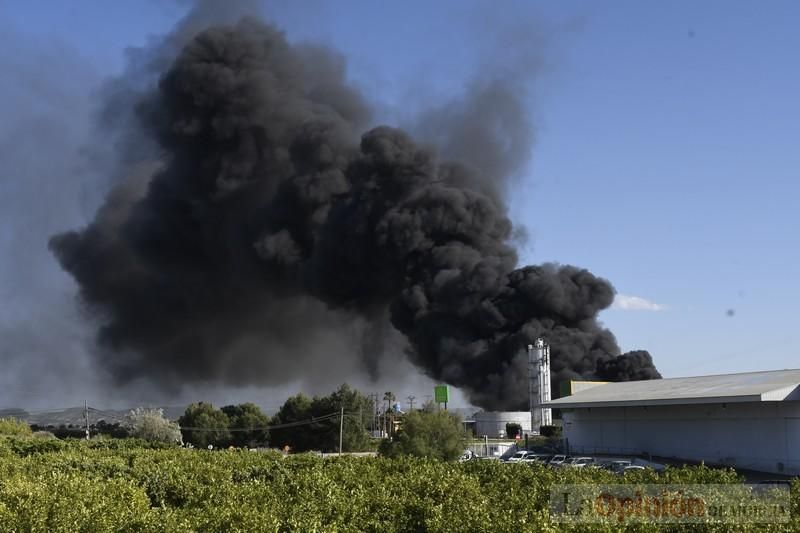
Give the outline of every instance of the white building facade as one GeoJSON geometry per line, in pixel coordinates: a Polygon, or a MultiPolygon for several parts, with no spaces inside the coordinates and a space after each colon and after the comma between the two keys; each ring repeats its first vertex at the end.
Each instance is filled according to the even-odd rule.
{"type": "Polygon", "coordinates": [[[579,390],[575,394],[550,402],[551,407],[562,409],[563,432],[571,453],[645,455],[729,466],[764,472],[795,475],[800,474],[800,370],[779,371],[602,384],[579,390]]]}
{"type": "Polygon", "coordinates": [[[514,435],[506,435],[506,429],[507,424],[512,423],[521,426],[523,434],[527,433],[531,435],[531,413],[528,411],[509,411],[499,412],[481,411],[474,414],[475,428],[475,432],[478,437],[486,436],[489,438],[514,438],[514,435]]]}

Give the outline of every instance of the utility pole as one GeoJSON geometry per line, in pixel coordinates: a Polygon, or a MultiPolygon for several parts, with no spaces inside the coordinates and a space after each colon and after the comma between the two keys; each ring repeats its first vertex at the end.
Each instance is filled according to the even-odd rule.
{"type": "Polygon", "coordinates": [[[343,434],[344,407],[343,406],[341,407],[340,420],[339,445],[339,456],[343,455],[342,454],[343,434]]]}
{"type": "Polygon", "coordinates": [[[378,401],[378,393],[372,393],[371,397],[373,408],[373,424],[372,428],[374,437],[375,431],[378,431],[378,434],[381,436],[382,429],[380,417],[380,409],[378,401]]]}
{"type": "Polygon", "coordinates": [[[384,416],[384,422],[386,425],[387,437],[391,439],[393,430],[393,417],[391,413],[392,403],[395,399],[394,393],[388,391],[384,393],[383,399],[385,407],[384,416]]]}
{"type": "Polygon", "coordinates": [[[413,404],[416,396],[410,395],[406,398],[409,402],[409,412],[413,411],[413,404]]]}
{"type": "Polygon", "coordinates": [[[85,430],[86,440],[90,440],[89,418],[88,406],[88,402],[89,401],[85,400],[85,430]]]}

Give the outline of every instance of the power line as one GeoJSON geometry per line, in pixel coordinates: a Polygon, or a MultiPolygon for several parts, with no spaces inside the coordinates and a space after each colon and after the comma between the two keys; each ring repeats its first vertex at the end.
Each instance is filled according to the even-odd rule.
{"type": "MultiPolygon", "coordinates": [[[[180,426],[180,430],[199,431],[223,431],[236,432],[259,431],[297,427],[337,419],[343,414],[335,412],[319,417],[315,417],[311,419],[261,427],[241,428],[214,428],[198,427],[180,426]]],[[[362,417],[357,413],[344,413],[342,417],[350,419],[358,420],[362,417]]]]}
{"type": "MultiPolygon", "coordinates": [[[[231,432],[248,431],[262,431],[303,426],[335,419],[341,416],[337,411],[320,417],[316,417],[306,420],[298,421],[275,425],[271,425],[263,427],[239,428],[214,428],[198,427],[180,426],[180,429],[192,431],[227,431],[231,432]]],[[[358,415],[349,413],[344,416],[355,417],[358,415]]]]}
{"type": "MultiPolygon", "coordinates": [[[[336,419],[342,416],[348,418],[358,420],[364,416],[356,412],[348,413],[333,412],[325,415],[309,419],[260,427],[238,428],[216,428],[185,426],[179,426],[180,430],[195,431],[223,431],[236,432],[265,431],[304,426],[336,419]]],[[[87,404],[83,407],[81,414],[85,424],[88,417],[88,413],[92,413],[95,418],[110,419],[117,421],[124,421],[125,415],[121,416],[115,413],[92,407],[87,404]]],[[[67,410],[78,409],[70,407],[57,410],[48,410],[43,412],[57,414],[67,410]]]]}

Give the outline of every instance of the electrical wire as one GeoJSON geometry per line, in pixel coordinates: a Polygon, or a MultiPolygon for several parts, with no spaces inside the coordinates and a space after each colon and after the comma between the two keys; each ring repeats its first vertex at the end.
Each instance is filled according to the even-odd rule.
{"type": "MultiPolygon", "coordinates": [[[[216,428],[185,426],[179,426],[180,430],[195,431],[222,431],[235,432],[268,431],[278,429],[282,429],[305,426],[337,419],[341,416],[341,412],[334,412],[324,415],[304,420],[266,426],[260,427],[238,428],[216,428]]],[[[107,422],[123,421],[125,417],[115,412],[100,409],[89,406],[88,410],[93,419],[100,417],[107,422]]],[[[70,407],[57,410],[40,410],[43,412],[60,413],[74,409],[83,411],[83,407],[70,407]]],[[[354,413],[344,413],[344,418],[359,420],[364,418],[363,414],[354,413]]]]}
{"type": "Polygon", "coordinates": [[[319,417],[314,417],[310,419],[262,427],[242,428],[214,428],[196,427],[180,426],[180,430],[197,431],[227,431],[231,432],[262,431],[295,427],[299,427],[327,421],[334,419],[338,419],[341,413],[335,412],[319,417]]]}

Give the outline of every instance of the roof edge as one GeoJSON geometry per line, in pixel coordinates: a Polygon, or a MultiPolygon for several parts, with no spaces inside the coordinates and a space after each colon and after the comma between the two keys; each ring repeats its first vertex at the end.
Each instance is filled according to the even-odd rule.
{"type": "Polygon", "coordinates": [[[568,408],[615,407],[654,406],[667,405],[685,405],[708,404],[735,403],[746,403],[772,401],[776,400],[764,399],[761,394],[754,394],[752,395],[703,397],[685,398],[655,399],[627,400],[595,401],[587,401],[578,399],[571,401],[569,396],[543,404],[546,407],[563,409],[568,408]]]}

